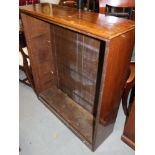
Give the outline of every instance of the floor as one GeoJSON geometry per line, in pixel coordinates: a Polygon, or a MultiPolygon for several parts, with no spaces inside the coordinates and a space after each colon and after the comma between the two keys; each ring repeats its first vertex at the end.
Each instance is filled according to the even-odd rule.
{"type": "Polygon", "coordinates": [[[19,85],[19,113],[20,117],[19,120],[20,124],[19,129],[20,129],[19,138],[20,146],[21,150],[20,155],[134,155],[135,152],[123,142],[121,141],[121,137],[125,119],[123,112],[121,107],[120,107],[117,119],[113,133],[109,136],[107,140],[93,153],[62,123],[40,102],[34,93],[31,88],[21,83],[19,85]]]}

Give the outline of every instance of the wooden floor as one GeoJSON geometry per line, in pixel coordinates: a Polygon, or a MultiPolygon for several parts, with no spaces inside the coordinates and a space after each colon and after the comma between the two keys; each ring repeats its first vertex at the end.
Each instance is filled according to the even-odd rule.
{"type": "Polygon", "coordinates": [[[87,142],[92,143],[93,122],[93,115],[87,111],[75,102],[59,89],[57,87],[53,86],[53,87],[47,90],[40,94],[41,99],[42,99],[48,104],[52,111],[54,111],[59,118],[64,120],[64,122],[69,128],[73,129],[76,134],[80,133],[80,135],[77,135],[81,138],[86,139],[87,142]]]}

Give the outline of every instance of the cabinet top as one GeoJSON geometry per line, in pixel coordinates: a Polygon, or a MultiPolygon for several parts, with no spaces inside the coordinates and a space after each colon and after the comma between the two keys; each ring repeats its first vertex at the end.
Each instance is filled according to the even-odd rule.
{"type": "Polygon", "coordinates": [[[20,6],[20,11],[21,13],[25,13],[29,15],[40,19],[66,28],[72,30],[85,34],[89,36],[103,40],[107,40],[111,39],[128,31],[132,30],[135,26],[133,21],[121,18],[110,16],[106,16],[105,14],[101,14],[85,11],[78,10],[75,8],[68,7],[62,6],[46,3],[41,3],[39,4],[30,5],[24,6],[20,6]]]}

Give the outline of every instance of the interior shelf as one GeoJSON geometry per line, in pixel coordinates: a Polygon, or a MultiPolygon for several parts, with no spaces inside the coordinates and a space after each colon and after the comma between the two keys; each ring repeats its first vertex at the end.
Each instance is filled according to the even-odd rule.
{"type": "Polygon", "coordinates": [[[80,137],[87,141],[90,145],[92,143],[93,127],[93,115],[77,104],[69,97],[62,91],[55,86],[54,86],[49,89],[43,92],[39,95],[42,100],[46,102],[46,103],[50,109],[51,110],[71,129],[80,137]]]}

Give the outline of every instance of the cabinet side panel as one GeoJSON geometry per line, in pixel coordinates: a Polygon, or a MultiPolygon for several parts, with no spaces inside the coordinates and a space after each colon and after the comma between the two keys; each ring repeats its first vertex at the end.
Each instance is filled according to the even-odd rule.
{"type": "Polygon", "coordinates": [[[35,87],[37,94],[38,94],[47,89],[53,84],[55,83],[56,79],[55,69],[54,65],[52,49],[51,32],[50,24],[45,22],[29,16],[24,14],[21,14],[22,19],[24,28],[24,33],[25,33],[28,50],[29,54],[32,71],[34,79],[35,87]]]}
{"type": "Polygon", "coordinates": [[[106,43],[106,48],[104,61],[101,84],[99,101],[98,110],[95,127],[94,136],[94,145],[93,143],[94,150],[108,137],[113,130],[114,125],[117,115],[118,111],[124,86],[127,79],[128,74],[128,70],[131,57],[134,44],[134,30],[133,30],[114,38],[106,43]]]}

